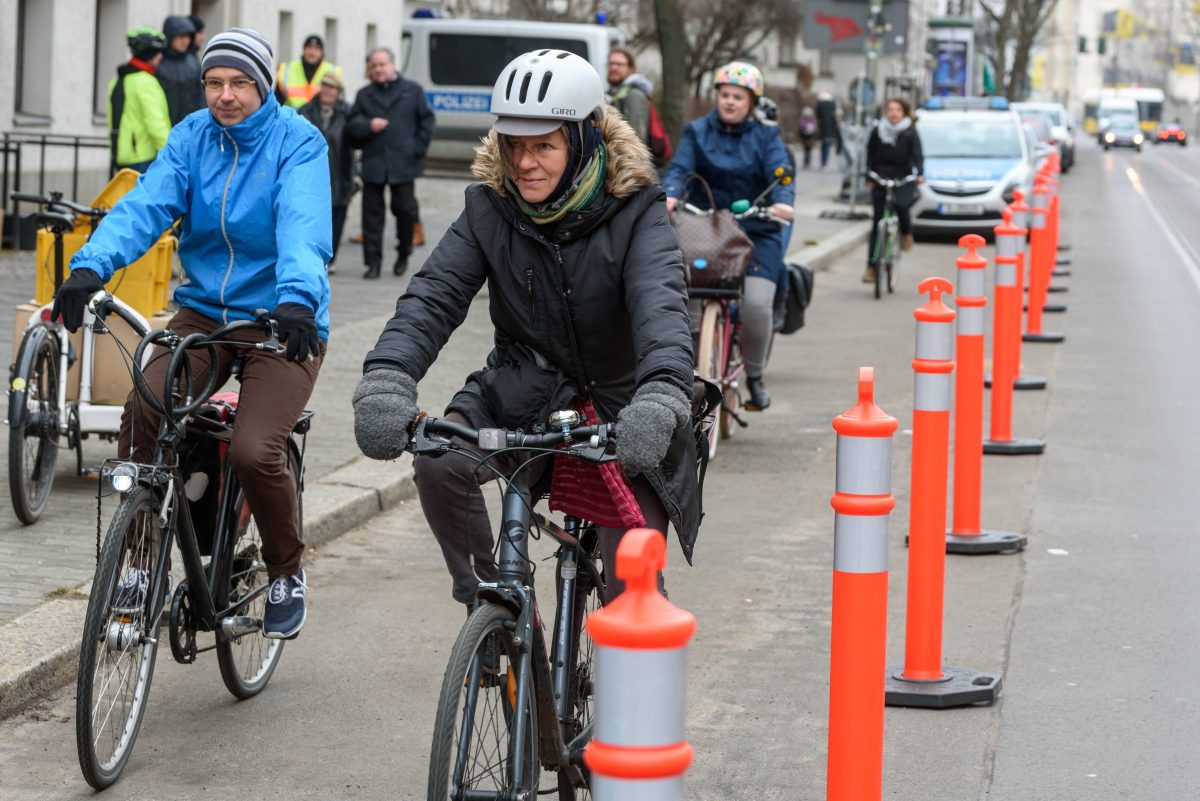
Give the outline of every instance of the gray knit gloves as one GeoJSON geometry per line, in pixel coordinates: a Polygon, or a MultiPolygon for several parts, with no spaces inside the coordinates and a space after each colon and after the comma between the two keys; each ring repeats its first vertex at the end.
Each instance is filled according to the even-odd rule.
{"type": "Polygon", "coordinates": [[[409,441],[409,426],[418,414],[416,381],[407,374],[395,369],[373,369],[361,378],[352,396],[356,441],[362,453],[372,459],[387,460],[399,458],[409,441]]]}
{"type": "Polygon", "coordinates": [[[686,424],[691,415],[691,399],[682,389],[663,381],[651,381],[638,388],[630,402],[618,415],[616,434],[616,455],[623,467],[631,473],[643,473],[655,469],[665,457],[676,429],[686,424]]]}

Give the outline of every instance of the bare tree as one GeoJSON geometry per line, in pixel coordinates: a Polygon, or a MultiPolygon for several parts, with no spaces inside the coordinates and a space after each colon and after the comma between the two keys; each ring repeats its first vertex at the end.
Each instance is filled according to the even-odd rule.
{"type": "Polygon", "coordinates": [[[673,142],[678,142],[683,126],[686,121],[685,105],[688,77],[686,70],[688,47],[683,21],[682,11],[679,0],[654,0],[654,16],[657,32],[657,41],[662,59],[662,96],[661,111],[664,125],[673,142]]]}
{"type": "Polygon", "coordinates": [[[685,68],[695,96],[699,96],[702,89],[704,76],[722,64],[747,56],[763,44],[773,32],[783,36],[794,35],[800,29],[801,21],[800,5],[792,0],[750,0],[734,4],[726,0],[680,0],[682,11],[688,21],[684,28],[688,41],[685,68]]]}
{"type": "Polygon", "coordinates": [[[979,4],[991,22],[990,29],[993,50],[992,61],[995,68],[996,88],[1010,100],[1018,100],[1025,94],[1028,84],[1028,71],[1032,49],[1039,35],[1053,13],[1058,0],[1004,0],[1002,7],[996,0],[979,0],[979,4]],[[1010,48],[1012,52],[1011,65],[1008,60],[1010,48]]]}

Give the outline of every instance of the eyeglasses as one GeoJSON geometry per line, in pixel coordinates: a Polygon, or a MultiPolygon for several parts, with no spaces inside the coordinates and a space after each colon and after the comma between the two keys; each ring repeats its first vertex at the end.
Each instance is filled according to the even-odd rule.
{"type": "Polygon", "coordinates": [[[202,84],[206,92],[215,93],[223,93],[225,87],[228,86],[237,94],[248,93],[252,88],[256,88],[256,82],[252,79],[238,78],[227,82],[216,79],[206,79],[202,80],[202,84]]]}
{"type": "Polygon", "coordinates": [[[622,60],[608,60],[608,66],[628,67],[630,62],[622,60]]]}

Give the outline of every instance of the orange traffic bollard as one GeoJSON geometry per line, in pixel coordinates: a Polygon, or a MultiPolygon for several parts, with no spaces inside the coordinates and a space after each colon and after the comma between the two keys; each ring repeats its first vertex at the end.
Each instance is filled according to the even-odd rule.
{"type": "Polygon", "coordinates": [[[948,446],[950,423],[954,312],[941,301],[941,294],[953,292],[951,283],[943,278],[926,278],[917,289],[932,297],[914,313],[917,324],[912,442],[905,662],[902,672],[889,668],[885,688],[886,705],[942,708],[994,701],[1000,689],[1000,678],[964,668],[943,668],[942,651],[948,446]]]}
{"type": "Polygon", "coordinates": [[[1003,223],[994,229],[996,246],[993,330],[993,370],[990,437],[983,442],[983,453],[1005,455],[1036,454],[1044,452],[1045,442],[1033,439],[1017,439],[1012,436],[1013,383],[1017,370],[1017,343],[1020,338],[1020,300],[1016,283],[1020,244],[1027,231],[1012,224],[1013,213],[1009,208],[1002,211],[1003,223]]]}
{"type": "Polygon", "coordinates": [[[1042,311],[1045,304],[1054,255],[1053,250],[1052,233],[1049,228],[1049,216],[1052,190],[1048,184],[1050,179],[1043,174],[1038,174],[1032,196],[1030,243],[1030,290],[1028,296],[1028,310],[1027,325],[1023,340],[1027,342],[1062,342],[1066,337],[1060,333],[1050,333],[1042,331],[1042,311]]]}
{"type": "Polygon", "coordinates": [[[888,577],[888,529],[890,513],[895,504],[891,491],[891,441],[899,422],[874,404],[874,369],[861,366],[858,376],[858,404],[834,419],[833,426],[837,434],[836,491],[831,500],[835,516],[827,782],[827,801],[880,801],[882,792],[882,781],[888,577]]]}
{"type": "MultiPolygon", "coordinates": [[[[1013,327],[1016,359],[1015,367],[1016,373],[1013,386],[1018,390],[1035,390],[1044,389],[1047,384],[1045,377],[1021,373],[1023,362],[1021,354],[1022,346],[1022,312],[1020,300],[1029,282],[1025,279],[1029,272],[1025,267],[1029,263],[1027,242],[1024,235],[1017,240],[1018,251],[1017,256],[1016,281],[1018,302],[1014,306],[1013,311],[1017,318],[1013,327]]],[[[1014,200],[1008,207],[1012,212],[1012,223],[1015,227],[1028,230],[1030,207],[1024,201],[1024,192],[1018,189],[1013,192],[1014,200]]]]}
{"type": "Polygon", "coordinates": [[[625,582],[625,591],[615,600],[587,618],[587,628],[595,644],[595,735],[584,751],[584,761],[592,773],[590,791],[596,801],[623,801],[634,798],[649,801],[682,801],[683,777],[693,758],[693,749],[684,737],[686,672],[685,668],[686,648],[697,627],[694,616],[671,603],[658,591],[657,576],[666,563],[666,539],[660,532],[644,528],[627,531],[617,550],[616,575],[625,582]]]}
{"type": "Polygon", "coordinates": [[[958,274],[954,438],[953,522],[946,538],[946,553],[983,554],[1018,550],[1026,545],[1027,537],[1013,532],[981,529],[983,397],[982,379],[984,371],[985,348],[984,339],[986,296],[986,260],[976,251],[986,243],[981,236],[969,234],[958,241],[968,252],[957,260],[958,274]]]}
{"type": "MultiPolygon", "coordinates": [[[[1048,227],[1051,232],[1052,246],[1049,250],[1050,254],[1047,259],[1048,264],[1047,291],[1051,293],[1064,293],[1069,291],[1067,285],[1056,285],[1051,282],[1052,277],[1058,274],[1056,267],[1060,260],[1057,256],[1060,238],[1060,198],[1061,182],[1056,171],[1050,171],[1048,175],[1050,179],[1049,185],[1052,190],[1048,220],[1048,227]]],[[[1043,307],[1043,312],[1050,304],[1044,302],[1043,307]]]]}

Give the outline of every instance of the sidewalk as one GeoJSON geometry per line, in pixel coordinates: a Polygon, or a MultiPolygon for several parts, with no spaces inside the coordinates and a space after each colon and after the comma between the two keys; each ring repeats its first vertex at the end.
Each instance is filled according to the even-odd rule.
{"type": "MultiPolygon", "coordinates": [[[[96,515],[95,482],[74,476],[74,460],[63,455],[45,517],[36,526],[22,527],[6,502],[0,523],[0,719],[74,678],[79,634],[95,562],[96,515]]],[[[408,278],[393,278],[385,267],[383,280],[364,282],[361,249],[347,241],[359,228],[354,207],[338,259],[338,273],[332,277],[333,296],[330,350],[308,407],[316,412],[306,454],[305,539],[311,552],[381,512],[415,497],[409,459],[380,464],[360,456],[352,436],[353,420],[350,398],[361,371],[362,357],[374,343],[408,278]]],[[[820,218],[821,210],[840,207],[831,200],[841,177],[835,172],[801,171],[797,177],[797,217],[788,258],[820,270],[866,239],[867,223],[820,218]]],[[[485,326],[464,325],[452,338],[419,389],[423,408],[442,409],[466,374],[481,364],[493,342],[485,326]]],[[[426,179],[418,182],[418,196],[430,245],[413,254],[411,274],[461,209],[464,180],[426,179]]],[[[33,293],[32,254],[3,251],[0,258],[0,309],[6,310],[33,293]]],[[[115,445],[90,439],[85,444],[85,467],[115,455],[115,445]]],[[[11,312],[0,313],[0,352],[11,352],[11,312]]],[[[488,314],[483,294],[472,306],[471,320],[488,314]]],[[[105,501],[101,523],[102,535],[117,504],[105,501]]]]}

